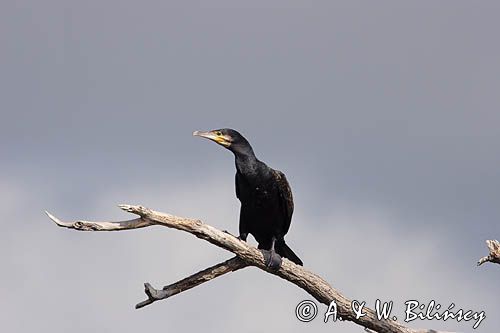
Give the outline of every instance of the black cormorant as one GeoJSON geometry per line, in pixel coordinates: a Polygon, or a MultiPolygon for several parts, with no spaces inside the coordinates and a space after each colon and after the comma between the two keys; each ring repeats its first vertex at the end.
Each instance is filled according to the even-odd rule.
{"type": "Polygon", "coordinates": [[[258,248],[262,250],[267,266],[273,269],[279,268],[281,264],[281,256],[286,257],[298,265],[302,265],[302,261],[298,257],[286,244],[284,238],[289,229],[294,207],[291,189],[285,176],[282,172],[271,168],[261,161],[257,159],[249,142],[238,132],[232,129],[221,129],[205,132],[195,131],[193,135],[207,138],[232,151],[235,156],[236,172],[236,195],[241,203],[239,226],[239,239],[246,241],[248,233],[252,234],[258,243],[258,248]]]}

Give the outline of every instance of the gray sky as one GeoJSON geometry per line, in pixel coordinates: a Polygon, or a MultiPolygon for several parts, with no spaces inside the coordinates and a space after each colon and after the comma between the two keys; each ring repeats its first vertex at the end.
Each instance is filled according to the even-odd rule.
{"type": "MultiPolygon", "coordinates": [[[[348,296],[373,304],[376,298],[395,301],[395,311],[402,316],[405,300],[436,301],[446,307],[452,302],[464,310],[485,311],[487,317],[477,331],[495,333],[498,329],[499,266],[494,264],[475,268],[476,259],[488,253],[484,241],[500,237],[500,111],[500,47],[498,41],[500,5],[497,1],[332,2],[328,1],[204,1],[124,1],[3,1],[0,5],[0,113],[0,192],[2,223],[0,250],[3,255],[0,313],[1,330],[19,332],[136,332],[140,330],[195,330],[256,332],[269,327],[295,332],[361,332],[363,328],[347,323],[301,323],[293,316],[296,303],[311,297],[294,286],[250,267],[136,312],[132,306],[143,298],[142,283],[149,280],[155,287],[167,284],[231,256],[226,252],[176,231],[153,228],[120,233],[79,233],[54,227],[42,212],[46,209],[65,219],[118,219],[130,217],[115,207],[119,203],[137,203],[174,214],[200,218],[213,225],[236,232],[239,206],[234,194],[234,167],[232,154],[215,145],[191,136],[192,131],[232,126],[246,135],[260,159],[286,173],[294,191],[296,210],[287,240],[306,265],[348,296]]],[[[410,326],[471,332],[472,323],[415,321],[410,326]]]]}

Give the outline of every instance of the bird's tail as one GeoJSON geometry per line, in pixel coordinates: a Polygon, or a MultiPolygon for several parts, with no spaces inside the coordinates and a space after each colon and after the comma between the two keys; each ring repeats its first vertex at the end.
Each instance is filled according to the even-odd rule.
{"type": "Polygon", "coordinates": [[[282,256],[287,258],[296,264],[301,266],[304,264],[303,263],[299,257],[291,250],[285,242],[284,240],[277,240],[275,244],[275,248],[276,252],[282,256]]]}

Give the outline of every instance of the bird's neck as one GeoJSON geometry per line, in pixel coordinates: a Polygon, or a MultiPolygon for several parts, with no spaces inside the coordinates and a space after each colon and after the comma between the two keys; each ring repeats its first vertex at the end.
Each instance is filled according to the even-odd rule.
{"type": "Polygon", "coordinates": [[[243,151],[234,152],[235,158],[235,162],[237,170],[243,175],[248,176],[256,175],[258,170],[258,160],[255,155],[251,147],[249,150],[243,151]]]}

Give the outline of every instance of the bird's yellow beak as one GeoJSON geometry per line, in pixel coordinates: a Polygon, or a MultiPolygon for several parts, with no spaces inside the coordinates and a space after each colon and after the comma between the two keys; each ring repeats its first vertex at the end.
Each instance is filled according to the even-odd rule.
{"type": "Polygon", "coordinates": [[[200,131],[195,131],[194,133],[193,131],[193,136],[197,136],[206,138],[215,142],[225,147],[229,147],[231,143],[231,141],[229,138],[222,134],[218,131],[210,131],[206,132],[200,131]]]}

